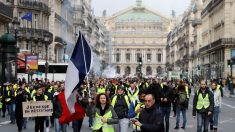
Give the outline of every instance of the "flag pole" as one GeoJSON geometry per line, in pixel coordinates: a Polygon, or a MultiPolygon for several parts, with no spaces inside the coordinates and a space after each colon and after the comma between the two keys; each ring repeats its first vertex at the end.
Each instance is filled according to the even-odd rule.
{"type": "MultiPolygon", "coordinates": [[[[84,48],[83,41],[81,41],[82,43],[83,55],[85,63],[85,67],[86,73],[87,75],[87,69],[86,60],[84,48]]],[[[88,89],[89,96],[90,98],[90,93],[89,82],[88,75],[86,76],[88,89]]],[[[81,40],[83,36],[83,33],[82,35],[80,31],[79,33],[81,34],[81,40]]],[[[84,37],[84,39],[85,39],[85,38],[84,37]]]]}

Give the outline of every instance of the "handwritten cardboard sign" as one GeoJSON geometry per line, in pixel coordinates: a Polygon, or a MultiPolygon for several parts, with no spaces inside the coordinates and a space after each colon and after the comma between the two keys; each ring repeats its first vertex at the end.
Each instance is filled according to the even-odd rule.
{"type": "Polygon", "coordinates": [[[53,112],[53,106],[51,101],[33,101],[31,102],[23,102],[23,117],[31,117],[46,116],[51,116],[53,112]]]}

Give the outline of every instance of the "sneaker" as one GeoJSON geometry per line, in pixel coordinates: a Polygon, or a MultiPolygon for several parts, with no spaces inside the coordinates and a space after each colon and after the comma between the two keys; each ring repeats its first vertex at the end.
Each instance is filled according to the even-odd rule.
{"type": "Polygon", "coordinates": [[[180,127],[183,129],[185,129],[185,126],[180,127]]]}
{"type": "Polygon", "coordinates": [[[49,127],[47,127],[46,130],[46,132],[49,132],[49,127]]]}
{"type": "Polygon", "coordinates": [[[179,127],[177,126],[173,129],[179,129],[179,127]]]}
{"type": "Polygon", "coordinates": [[[2,115],[3,118],[5,118],[5,115],[2,115]]]}

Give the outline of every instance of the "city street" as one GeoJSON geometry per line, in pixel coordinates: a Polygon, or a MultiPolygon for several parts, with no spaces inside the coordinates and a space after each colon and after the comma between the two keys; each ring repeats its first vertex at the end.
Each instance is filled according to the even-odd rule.
{"type": "MultiPolygon", "coordinates": [[[[219,126],[219,132],[234,132],[235,116],[235,98],[230,98],[224,97],[223,100],[222,107],[220,115],[219,126]]],[[[17,131],[17,127],[16,124],[8,124],[10,123],[9,118],[9,116],[8,116],[5,118],[0,117],[0,128],[1,132],[15,132],[17,131]]],[[[185,131],[186,132],[195,132],[196,130],[196,119],[195,119],[191,116],[192,104],[192,98],[190,101],[189,109],[187,112],[188,121],[187,124],[185,131]]],[[[174,130],[175,124],[175,118],[171,116],[170,119],[170,132],[182,132],[185,130],[180,129],[177,131],[178,130],[174,130]]],[[[28,122],[27,129],[23,130],[23,132],[33,132],[34,130],[34,122],[33,120],[29,120],[28,122]]],[[[81,132],[87,132],[91,131],[89,127],[88,126],[88,121],[86,117],[85,120],[84,120],[81,132]]],[[[71,125],[67,128],[68,132],[72,132],[72,130],[71,125]]],[[[52,132],[55,130],[52,128],[51,127],[50,132],[52,132]]],[[[173,115],[173,113],[170,114],[173,115]]]]}

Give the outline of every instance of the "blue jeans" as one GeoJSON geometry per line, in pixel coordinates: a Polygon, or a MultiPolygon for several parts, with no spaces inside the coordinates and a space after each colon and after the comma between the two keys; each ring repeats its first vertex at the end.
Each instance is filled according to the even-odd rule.
{"type": "Polygon", "coordinates": [[[217,128],[218,126],[218,121],[220,109],[219,106],[217,106],[213,108],[213,115],[211,119],[210,120],[210,124],[213,125],[214,128],[217,128]]]}
{"type": "Polygon", "coordinates": [[[166,123],[165,127],[166,125],[165,129],[166,127],[165,132],[169,132],[169,116],[170,118],[171,107],[161,107],[160,109],[163,115],[165,120],[165,125],[166,123]]]}
{"type": "Polygon", "coordinates": [[[186,108],[181,108],[177,107],[176,110],[176,127],[179,127],[180,119],[180,112],[182,112],[183,119],[183,123],[182,127],[185,127],[186,125],[187,120],[186,113],[186,108]]]}
{"type": "Polygon", "coordinates": [[[204,126],[204,131],[203,132],[208,132],[208,128],[209,124],[210,116],[208,116],[208,113],[197,113],[197,132],[202,132],[202,126],[203,128],[204,126]]]}
{"type": "Polygon", "coordinates": [[[9,110],[11,123],[15,123],[15,110],[16,104],[15,103],[11,103],[10,105],[9,103],[9,110]]]}
{"type": "Polygon", "coordinates": [[[68,124],[61,124],[59,123],[59,119],[58,118],[54,118],[54,126],[55,132],[60,132],[61,129],[62,132],[66,132],[67,130],[66,131],[67,125],[68,124]]]}
{"type": "Polygon", "coordinates": [[[89,117],[89,121],[88,119],[89,123],[89,127],[92,127],[93,125],[93,121],[94,123],[93,117],[89,117]]]}

